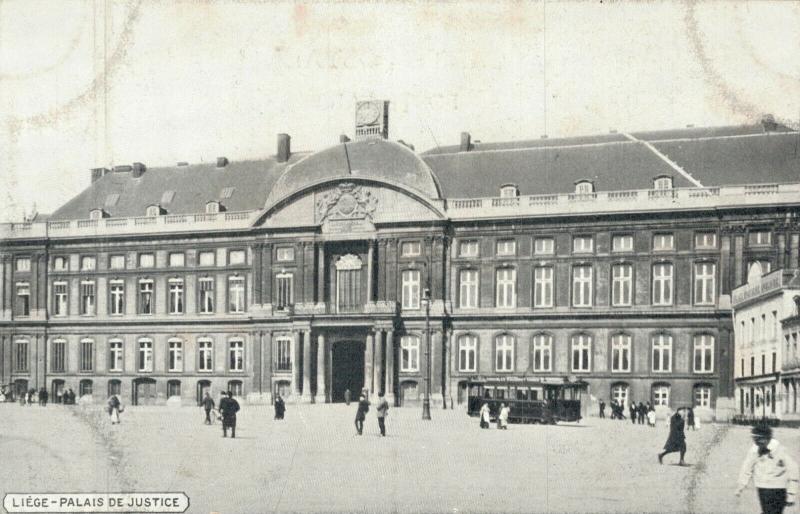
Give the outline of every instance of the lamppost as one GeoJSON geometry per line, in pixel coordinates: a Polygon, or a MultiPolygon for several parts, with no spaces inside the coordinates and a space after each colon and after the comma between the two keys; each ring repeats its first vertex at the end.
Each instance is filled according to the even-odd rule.
{"type": "Polygon", "coordinates": [[[430,410],[431,376],[431,368],[430,349],[431,345],[430,336],[430,307],[431,301],[430,294],[430,290],[426,288],[423,293],[422,303],[425,309],[425,326],[426,346],[425,350],[426,364],[425,376],[424,378],[425,386],[422,415],[422,420],[431,420],[430,410]]]}

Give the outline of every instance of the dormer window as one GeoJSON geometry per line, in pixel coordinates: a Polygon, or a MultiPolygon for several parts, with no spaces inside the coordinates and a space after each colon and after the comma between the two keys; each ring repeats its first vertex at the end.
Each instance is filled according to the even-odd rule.
{"type": "Polygon", "coordinates": [[[156,217],[162,214],[163,214],[163,210],[159,205],[155,204],[156,205],[151,205],[147,207],[146,212],[146,216],[151,217],[156,217]]]}
{"type": "Polygon", "coordinates": [[[505,184],[500,187],[500,198],[511,198],[519,196],[519,187],[515,184],[505,184]]]}
{"type": "Polygon", "coordinates": [[[673,177],[669,176],[661,175],[663,176],[658,176],[654,178],[653,189],[658,190],[669,190],[673,189],[673,177]]]}
{"type": "Polygon", "coordinates": [[[107,216],[104,210],[102,209],[96,208],[98,209],[92,209],[89,214],[90,214],[90,220],[98,220],[103,218],[107,216]]]}
{"type": "Polygon", "coordinates": [[[591,194],[595,192],[595,188],[593,182],[589,180],[580,180],[575,183],[575,194],[591,194]]]}
{"type": "Polygon", "coordinates": [[[205,211],[208,214],[216,214],[220,212],[220,203],[216,201],[211,201],[206,204],[205,211]]]}

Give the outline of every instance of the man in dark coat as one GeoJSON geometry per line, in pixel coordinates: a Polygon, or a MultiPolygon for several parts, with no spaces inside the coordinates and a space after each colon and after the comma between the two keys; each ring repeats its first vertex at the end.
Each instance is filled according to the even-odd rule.
{"type": "Polygon", "coordinates": [[[201,406],[204,408],[205,414],[205,424],[209,425],[212,424],[211,412],[215,407],[215,403],[208,392],[206,392],[201,402],[201,406]]]}
{"type": "Polygon", "coordinates": [[[679,408],[670,419],[670,430],[668,438],[664,446],[664,451],[658,455],[659,464],[663,464],[663,458],[666,454],[674,452],[680,452],[680,457],[679,465],[685,465],[684,458],[686,451],[685,435],[684,431],[685,425],[684,421],[679,408]]]}
{"type": "Polygon", "coordinates": [[[227,391],[226,396],[220,400],[219,409],[222,417],[223,437],[227,437],[227,429],[231,428],[231,437],[235,439],[236,419],[236,414],[240,409],[238,402],[234,399],[231,391],[227,391]]]}
{"type": "Polygon", "coordinates": [[[630,416],[633,425],[634,424],[635,424],[637,420],[637,407],[635,402],[631,401],[629,408],[630,416]]]}
{"type": "Polygon", "coordinates": [[[645,419],[647,411],[644,404],[640,402],[639,401],[637,413],[638,411],[638,423],[641,424],[645,424],[645,419]]]}
{"type": "Polygon", "coordinates": [[[695,417],[694,413],[693,408],[689,408],[687,411],[686,418],[686,423],[688,427],[692,430],[696,430],[695,421],[695,417]]]}
{"type": "Polygon", "coordinates": [[[366,415],[369,410],[369,403],[364,395],[361,395],[359,401],[356,415],[355,420],[355,424],[357,431],[357,435],[362,435],[363,431],[363,425],[366,415]]]}
{"type": "Polygon", "coordinates": [[[286,408],[285,403],[280,394],[277,394],[275,399],[274,406],[275,412],[274,419],[279,420],[283,420],[286,408]]]}
{"type": "Polygon", "coordinates": [[[606,406],[605,402],[601,399],[599,405],[599,417],[601,418],[605,418],[605,410],[606,406]]]}

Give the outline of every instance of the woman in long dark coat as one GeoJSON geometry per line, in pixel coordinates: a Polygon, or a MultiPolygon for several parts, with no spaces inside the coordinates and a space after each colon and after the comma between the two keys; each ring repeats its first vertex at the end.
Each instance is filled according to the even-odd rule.
{"type": "Polygon", "coordinates": [[[275,412],[274,419],[279,420],[284,419],[285,409],[286,411],[285,403],[281,396],[278,394],[276,397],[274,404],[274,410],[275,412]]]}
{"type": "Polygon", "coordinates": [[[679,409],[670,419],[670,430],[668,438],[664,446],[664,451],[658,455],[659,464],[662,464],[664,456],[669,453],[676,452],[680,452],[680,458],[679,465],[685,465],[684,458],[686,451],[685,435],[684,430],[685,424],[679,409]]]}
{"type": "Polygon", "coordinates": [[[357,431],[358,435],[362,435],[363,429],[363,424],[367,413],[369,409],[369,403],[364,395],[361,395],[359,401],[356,415],[355,420],[355,424],[357,431]]]}

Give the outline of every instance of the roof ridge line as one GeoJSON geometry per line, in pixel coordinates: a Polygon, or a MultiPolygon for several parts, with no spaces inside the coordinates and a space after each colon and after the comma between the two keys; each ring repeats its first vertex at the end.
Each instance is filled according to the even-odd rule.
{"type": "Polygon", "coordinates": [[[466,155],[480,152],[485,153],[513,152],[537,150],[557,149],[568,148],[595,147],[604,146],[614,144],[627,144],[632,141],[607,141],[609,142],[565,145],[540,146],[534,147],[513,148],[499,149],[474,149],[467,151],[461,151],[427,154],[425,153],[419,154],[422,158],[438,156],[457,155],[461,154],[466,155]]]}
{"type": "Polygon", "coordinates": [[[710,136],[696,137],[663,139],[647,140],[651,143],[684,142],[685,141],[698,141],[717,140],[745,138],[760,137],[768,136],[773,137],[783,135],[788,135],[797,136],[799,131],[793,131],[773,132],[767,132],[748,134],[742,134],[723,136],[710,136]]]}
{"type": "Polygon", "coordinates": [[[693,177],[689,172],[685,170],[675,162],[673,161],[667,156],[661,152],[654,146],[650,142],[639,139],[626,132],[622,132],[620,133],[633,142],[639,143],[643,145],[672,168],[679,173],[685,178],[698,187],[705,187],[703,184],[693,177]]]}

